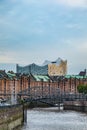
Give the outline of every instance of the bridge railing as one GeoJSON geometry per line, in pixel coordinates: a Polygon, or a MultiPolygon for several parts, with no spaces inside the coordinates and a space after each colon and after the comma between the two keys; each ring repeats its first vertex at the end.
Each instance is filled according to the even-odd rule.
{"type": "Polygon", "coordinates": [[[62,91],[58,88],[50,86],[52,87],[49,89],[49,86],[44,86],[44,88],[41,87],[43,86],[34,86],[34,87],[20,91],[18,94],[19,95],[23,97],[30,98],[31,99],[35,99],[48,98],[55,99],[53,98],[58,99],[60,99],[58,100],[65,101],[63,100],[68,101],[83,100],[87,101],[87,94],[84,94],[80,93],[82,94],[78,93],[68,93],[70,92],[67,93],[62,91]]]}

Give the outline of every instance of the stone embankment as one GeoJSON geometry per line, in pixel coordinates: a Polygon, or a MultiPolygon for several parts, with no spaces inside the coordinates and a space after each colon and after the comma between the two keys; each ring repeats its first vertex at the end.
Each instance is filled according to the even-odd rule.
{"type": "Polygon", "coordinates": [[[11,130],[15,129],[23,124],[24,118],[24,110],[22,105],[14,105],[12,106],[0,106],[0,130],[11,130]]]}
{"type": "Polygon", "coordinates": [[[64,110],[74,110],[83,112],[87,112],[87,101],[65,101],[64,104],[64,110]]]}

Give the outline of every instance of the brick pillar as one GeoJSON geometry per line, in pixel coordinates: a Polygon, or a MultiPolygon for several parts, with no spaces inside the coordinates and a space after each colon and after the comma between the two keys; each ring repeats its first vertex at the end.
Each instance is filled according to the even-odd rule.
{"type": "Polygon", "coordinates": [[[72,90],[71,86],[72,82],[72,78],[70,76],[69,83],[70,93],[72,90]]]}
{"type": "Polygon", "coordinates": [[[50,95],[50,79],[49,81],[49,97],[50,95]]]}
{"type": "Polygon", "coordinates": [[[77,81],[76,76],[74,80],[75,88],[75,93],[77,93],[77,81]]]}
{"type": "Polygon", "coordinates": [[[20,91],[22,91],[22,75],[20,78],[20,91]]]}
{"type": "Polygon", "coordinates": [[[4,97],[6,97],[6,79],[4,79],[4,97]]]}
{"type": "Polygon", "coordinates": [[[28,94],[30,94],[30,75],[28,78],[28,94]]]}
{"type": "Polygon", "coordinates": [[[41,83],[42,87],[42,98],[43,96],[43,78],[41,83]]]}
{"type": "Polygon", "coordinates": [[[63,78],[64,82],[64,85],[63,83],[64,87],[64,94],[66,90],[65,91],[65,87],[66,83],[65,84],[66,80],[64,79],[63,78]]]}

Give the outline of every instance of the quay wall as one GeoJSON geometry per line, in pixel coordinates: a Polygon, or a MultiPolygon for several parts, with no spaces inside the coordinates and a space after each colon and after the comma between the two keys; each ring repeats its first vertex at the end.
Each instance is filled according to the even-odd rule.
{"type": "Polygon", "coordinates": [[[83,112],[87,112],[87,101],[65,101],[64,104],[64,110],[74,110],[83,112]]]}
{"type": "Polygon", "coordinates": [[[13,130],[14,128],[14,130],[18,127],[22,125],[24,120],[24,113],[23,106],[21,105],[15,105],[11,106],[0,106],[0,130],[13,130]]]}

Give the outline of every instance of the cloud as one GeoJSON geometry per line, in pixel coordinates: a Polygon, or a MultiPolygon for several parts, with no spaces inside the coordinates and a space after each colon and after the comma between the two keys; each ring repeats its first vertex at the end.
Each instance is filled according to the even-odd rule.
{"type": "Polygon", "coordinates": [[[81,29],[81,25],[73,23],[68,23],[70,24],[66,24],[66,27],[69,29],[81,29]]]}
{"type": "Polygon", "coordinates": [[[62,54],[65,55],[67,57],[68,61],[68,72],[73,73],[71,74],[76,74],[77,73],[78,75],[79,71],[86,69],[84,68],[87,68],[87,59],[86,61],[87,53],[87,39],[86,39],[83,40],[79,38],[79,40],[76,39],[72,40],[73,39],[66,40],[66,43],[65,43],[67,47],[68,48],[64,50],[66,51],[62,54]]]}
{"type": "Polygon", "coordinates": [[[25,4],[26,5],[31,5],[32,4],[40,6],[38,5],[50,4],[54,4],[52,3],[56,4],[55,3],[66,6],[75,7],[87,7],[87,0],[46,0],[42,1],[38,0],[19,0],[20,1],[18,2],[18,0],[11,0],[9,1],[12,2],[14,4],[15,3],[19,3],[19,2],[25,4]]]}
{"type": "Polygon", "coordinates": [[[67,6],[74,7],[87,7],[87,0],[55,0],[56,3],[67,6]]]}
{"type": "MultiPolygon", "coordinates": [[[[84,62],[82,64],[85,62],[87,62],[86,60],[87,54],[87,41],[83,41],[82,43],[81,41],[77,47],[77,49],[80,55],[82,55],[79,57],[84,59],[82,59],[84,62]]],[[[81,60],[81,59],[80,58],[80,60],[81,60]]]]}
{"type": "Polygon", "coordinates": [[[7,7],[6,9],[4,5],[5,1],[3,2],[1,11],[0,18],[0,61],[2,62],[19,63],[23,63],[28,64],[34,62],[38,62],[39,64],[45,60],[45,59],[52,60],[57,59],[55,58],[60,57],[68,60],[69,70],[69,72],[78,72],[82,69],[84,69],[87,64],[86,58],[87,56],[87,39],[85,39],[87,33],[87,18],[86,20],[87,15],[87,11],[85,9],[84,11],[79,9],[74,11],[72,10],[66,10],[69,9],[64,7],[86,7],[86,1],[84,0],[53,0],[43,0],[45,1],[37,0],[7,0],[11,2],[7,2],[8,8],[7,7]],[[82,40],[79,38],[81,38],[86,40],[82,40]],[[80,39],[80,40],[75,40],[77,39],[75,38],[80,39]],[[64,6],[59,6],[62,5],[64,6]]]}
{"type": "Polygon", "coordinates": [[[4,54],[5,55],[0,55],[0,63],[11,63],[12,59],[11,56],[8,56],[4,54]]]}

